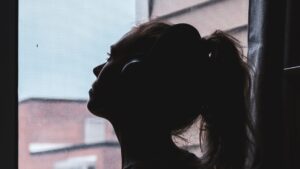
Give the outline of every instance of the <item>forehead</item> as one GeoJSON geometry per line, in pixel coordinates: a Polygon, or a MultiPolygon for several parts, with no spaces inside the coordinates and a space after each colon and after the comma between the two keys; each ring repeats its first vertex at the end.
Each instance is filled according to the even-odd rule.
{"type": "Polygon", "coordinates": [[[136,46],[136,42],[138,37],[137,36],[133,36],[135,35],[134,33],[130,31],[132,33],[128,33],[123,36],[119,41],[114,44],[111,45],[110,48],[111,57],[114,59],[126,58],[133,54],[140,49],[136,46]]]}
{"type": "Polygon", "coordinates": [[[158,25],[142,26],[133,26],[130,31],[128,31],[125,35],[124,34],[120,40],[110,46],[111,57],[116,60],[123,59],[129,59],[136,58],[145,57],[145,53],[146,54],[157,39],[164,29],[166,29],[166,25],[160,25],[156,24],[158,25]]]}
{"type": "Polygon", "coordinates": [[[132,58],[133,54],[133,52],[129,52],[131,51],[126,46],[122,45],[122,46],[115,44],[114,44],[110,46],[110,57],[113,61],[117,61],[126,60],[132,58]]]}
{"type": "Polygon", "coordinates": [[[116,47],[116,45],[114,44],[110,46],[110,51],[111,53],[115,53],[116,47]]]}

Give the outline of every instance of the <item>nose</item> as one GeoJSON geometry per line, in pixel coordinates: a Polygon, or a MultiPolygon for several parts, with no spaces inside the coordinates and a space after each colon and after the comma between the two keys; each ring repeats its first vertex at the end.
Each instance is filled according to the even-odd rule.
{"type": "Polygon", "coordinates": [[[98,76],[100,72],[104,66],[106,64],[102,64],[98,66],[96,66],[93,70],[93,72],[96,77],[98,77],[98,76]]]}

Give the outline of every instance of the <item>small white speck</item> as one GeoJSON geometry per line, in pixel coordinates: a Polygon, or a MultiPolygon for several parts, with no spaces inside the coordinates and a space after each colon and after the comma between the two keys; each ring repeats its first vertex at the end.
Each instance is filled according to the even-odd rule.
{"type": "Polygon", "coordinates": [[[212,53],[210,52],[208,55],[209,59],[210,58],[212,57],[212,53]]]}

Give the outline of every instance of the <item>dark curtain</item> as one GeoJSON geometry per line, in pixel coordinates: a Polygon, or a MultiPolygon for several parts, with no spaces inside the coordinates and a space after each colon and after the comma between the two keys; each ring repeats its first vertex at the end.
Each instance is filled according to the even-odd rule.
{"type": "Polygon", "coordinates": [[[296,0],[278,0],[249,0],[249,22],[248,45],[249,49],[248,54],[248,63],[253,67],[253,76],[251,94],[251,108],[252,116],[255,122],[256,139],[256,143],[254,159],[255,168],[260,169],[300,169],[298,153],[299,148],[299,125],[300,121],[299,117],[300,111],[299,107],[300,103],[299,94],[300,94],[299,75],[300,57],[296,50],[299,44],[298,41],[300,30],[298,26],[299,18],[298,19],[300,9],[297,9],[296,0]]]}

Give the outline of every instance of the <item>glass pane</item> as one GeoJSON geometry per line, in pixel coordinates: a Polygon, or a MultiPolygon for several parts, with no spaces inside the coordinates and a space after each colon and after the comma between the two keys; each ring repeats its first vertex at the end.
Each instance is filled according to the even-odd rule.
{"type": "Polygon", "coordinates": [[[111,125],[108,121],[96,117],[89,113],[86,107],[86,102],[88,98],[88,91],[95,78],[92,72],[93,67],[104,62],[110,49],[110,45],[114,43],[135,24],[135,0],[117,0],[113,1],[107,0],[45,0],[41,1],[31,0],[19,0],[19,114],[19,169],[88,169],[97,168],[120,169],[121,163],[120,148],[111,125]]]}
{"type": "MultiPolygon", "coordinates": [[[[245,47],[245,54],[247,50],[247,40],[248,0],[228,0],[224,1],[210,0],[173,1],[169,0],[48,0],[39,1],[32,0],[19,0],[19,169],[121,169],[120,147],[111,124],[107,120],[93,116],[86,108],[86,104],[90,87],[95,78],[91,70],[97,65],[104,62],[110,49],[110,45],[119,40],[132,26],[155,18],[172,23],[186,22],[194,25],[204,37],[217,29],[224,30],[238,38],[245,47]]],[[[199,145],[199,122],[197,121],[183,136],[188,142],[174,137],[174,141],[180,146],[194,153],[200,157],[202,155],[199,145]]]]}

